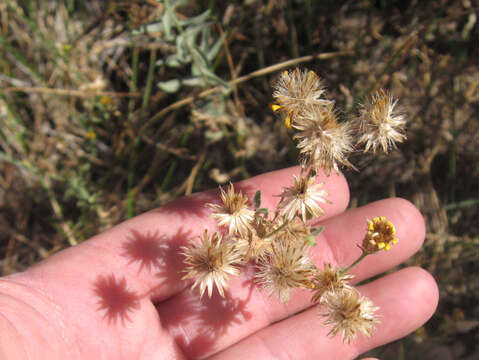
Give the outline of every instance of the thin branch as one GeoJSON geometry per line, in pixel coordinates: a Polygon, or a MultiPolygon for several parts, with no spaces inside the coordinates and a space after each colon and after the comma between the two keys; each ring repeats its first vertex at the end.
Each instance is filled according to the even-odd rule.
{"type": "Polygon", "coordinates": [[[13,92],[36,93],[51,94],[58,95],[78,97],[91,97],[100,96],[123,97],[140,97],[143,95],[138,92],[129,93],[106,91],[99,91],[77,90],[61,89],[41,87],[8,87],[1,90],[1,91],[6,92],[13,92]]]}

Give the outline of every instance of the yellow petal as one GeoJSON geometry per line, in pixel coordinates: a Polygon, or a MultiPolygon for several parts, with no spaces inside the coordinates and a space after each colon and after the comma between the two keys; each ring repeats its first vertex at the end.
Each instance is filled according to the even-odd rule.
{"type": "Polygon", "coordinates": [[[276,112],[277,111],[282,108],[281,107],[281,106],[277,104],[271,104],[271,107],[272,111],[276,112]]]}
{"type": "Polygon", "coordinates": [[[285,125],[287,128],[291,128],[291,119],[289,115],[287,117],[286,115],[285,121],[285,125]]]}

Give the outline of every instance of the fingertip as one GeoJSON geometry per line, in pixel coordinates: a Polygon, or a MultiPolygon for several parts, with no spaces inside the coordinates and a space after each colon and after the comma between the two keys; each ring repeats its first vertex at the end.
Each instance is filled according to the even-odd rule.
{"type": "Polygon", "coordinates": [[[409,235],[414,241],[415,251],[422,247],[425,238],[426,232],[425,222],[423,216],[417,207],[413,203],[408,200],[401,198],[394,198],[389,201],[393,201],[393,205],[396,210],[395,216],[398,222],[407,226],[409,235]]]}
{"type": "Polygon", "coordinates": [[[371,283],[359,287],[360,292],[372,300],[376,306],[379,306],[380,322],[374,336],[369,339],[363,338],[357,343],[359,354],[376,347],[403,337],[414,331],[428,321],[432,316],[436,310],[438,304],[439,294],[437,283],[431,275],[424,269],[417,267],[408,267],[391,274],[383,277],[371,283]]]}
{"type": "Polygon", "coordinates": [[[324,187],[328,192],[334,208],[334,213],[340,213],[344,211],[348,206],[350,199],[350,193],[349,186],[347,180],[343,174],[334,172],[328,176],[323,173],[318,174],[318,182],[323,182],[325,183],[324,187]]]}
{"type": "Polygon", "coordinates": [[[415,298],[410,300],[419,305],[418,313],[422,314],[425,323],[430,318],[431,318],[437,308],[439,300],[439,290],[437,282],[431,274],[423,268],[417,267],[410,267],[402,270],[403,273],[408,276],[409,280],[405,280],[411,285],[411,292],[415,298]]]}

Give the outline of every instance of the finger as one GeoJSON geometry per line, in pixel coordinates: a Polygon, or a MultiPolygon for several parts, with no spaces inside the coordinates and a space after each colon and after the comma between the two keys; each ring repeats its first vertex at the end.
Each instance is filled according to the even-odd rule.
{"type": "Polygon", "coordinates": [[[375,305],[380,307],[381,322],[370,339],[360,335],[355,343],[347,344],[342,343],[340,334],[333,338],[327,336],[330,329],[321,324],[321,319],[319,315],[324,309],[316,307],[311,308],[304,312],[270,326],[258,332],[211,358],[215,360],[239,359],[249,359],[253,353],[256,358],[297,359],[354,359],[360,354],[376,347],[403,337],[410,333],[427,321],[435,311],[438,301],[438,289],[436,283],[429,273],[419,268],[407,268],[360,287],[361,294],[371,299],[375,305]]]}
{"type": "MultiPolygon", "coordinates": [[[[233,278],[230,283],[230,295],[223,299],[216,297],[199,299],[198,291],[185,291],[157,306],[164,323],[188,355],[193,358],[206,356],[222,350],[255,332],[275,322],[297,313],[310,305],[311,292],[298,290],[293,292],[289,302],[285,304],[257,289],[251,280],[255,269],[246,267],[241,277],[233,278]],[[209,327],[218,328],[213,337],[205,329],[209,327]]],[[[357,246],[362,240],[366,231],[366,219],[378,216],[384,216],[395,224],[399,241],[389,252],[372,255],[363,261],[367,264],[356,267],[353,272],[358,280],[377,274],[400,263],[412,255],[421,245],[424,239],[424,223],[421,215],[411,203],[401,199],[389,199],[370,204],[366,206],[346,212],[322,222],[326,230],[317,238],[317,245],[312,248],[312,257],[320,268],[325,263],[346,267],[359,257],[361,252],[357,246]]]]}
{"type": "MultiPolygon", "coordinates": [[[[138,294],[151,296],[159,301],[171,296],[184,288],[188,284],[182,280],[183,259],[178,248],[203,232],[205,228],[215,229],[216,224],[209,216],[209,212],[204,204],[218,201],[218,189],[192,195],[129,220],[75,247],[65,250],[30,269],[27,276],[31,279],[36,277],[45,283],[51,282],[54,289],[57,284],[54,280],[60,277],[62,281],[72,281],[79,286],[91,286],[97,281],[99,276],[115,275],[125,277],[127,284],[135,289],[138,294]]],[[[262,189],[264,206],[275,206],[279,200],[277,196],[281,191],[283,186],[291,183],[293,174],[297,174],[300,169],[296,167],[264,174],[236,184],[236,189],[248,194],[251,198],[258,189],[262,189]]],[[[323,174],[318,181],[323,181],[331,194],[332,204],[325,204],[326,217],[334,215],[344,210],[349,200],[349,194],[347,184],[343,176],[335,175],[326,178],[323,174]]]]}

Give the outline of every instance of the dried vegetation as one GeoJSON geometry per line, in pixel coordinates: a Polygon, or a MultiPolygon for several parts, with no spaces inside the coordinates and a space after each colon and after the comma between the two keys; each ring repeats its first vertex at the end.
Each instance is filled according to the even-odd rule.
{"type": "Polygon", "coordinates": [[[400,100],[408,114],[408,141],[385,156],[350,159],[362,172],[346,172],[352,187],[351,207],[388,196],[401,196],[414,202],[425,216],[428,230],[424,249],[408,263],[420,265],[433,272],[441,287],[441,307],[430,324],[410,337],[379,352],[382,359],[402,348],[407,358],[433,356],[438,345],[443,358],[465,358],[477,355],[479,301],[479,223],[477,219],[479,200],[479,85],[477,5],[467,0],[326,2],[300,1],[188,2],[187,6],[166,6],[180,1],[27,1],[7,0],[0,3],[0,266],[2,274],[22,270],[31,264],[136,214],[179,196],[296,163],[297,153],[283,124],[264,105],[271,101],[271,84],[277,72],[295,64],[314,69],[327,84],[329,94],[345,112],[339,118],[358,109],[372,94],[384,87],[400,100]],[[161,22],[167,13],[175,21],[169,31],[161,22]],[[211,5],[211,13],[198,18],[211,5]]]}

